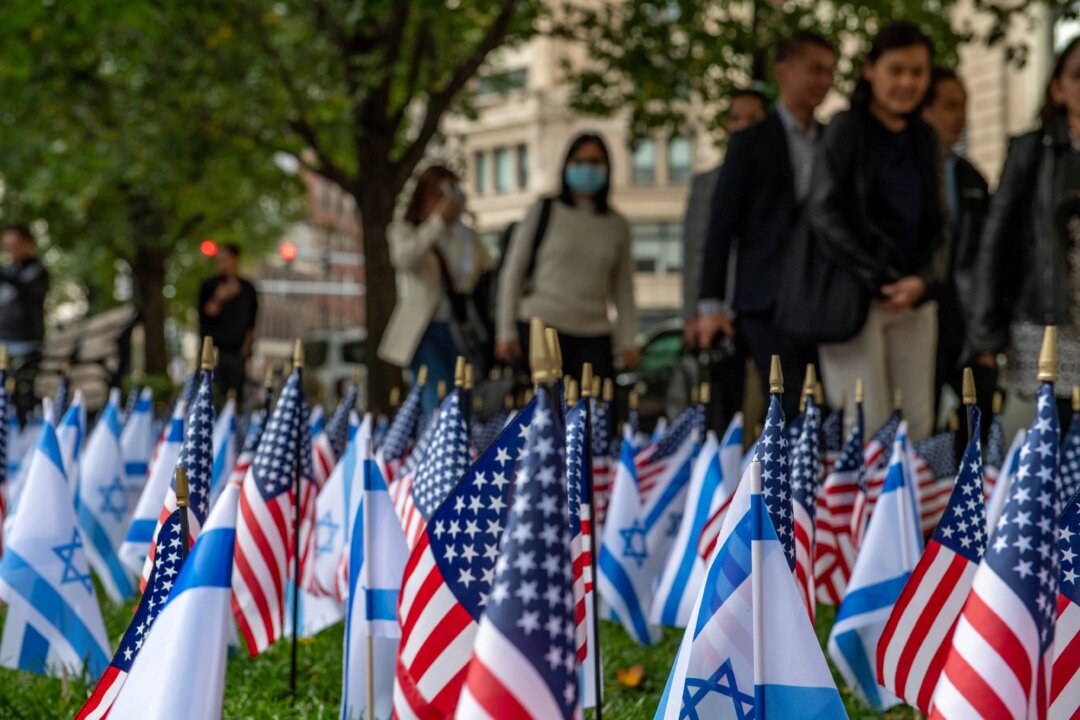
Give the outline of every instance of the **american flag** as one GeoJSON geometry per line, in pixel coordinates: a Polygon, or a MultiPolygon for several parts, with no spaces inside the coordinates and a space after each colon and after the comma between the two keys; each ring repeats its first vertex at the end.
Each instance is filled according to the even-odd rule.
{"type": "Polygon", "coordinates": [[[228,481],[238,484],[242,484],[256,452],[266,420],[267,411],[263,410],[252,414],[245,436],[244,442],[238,455],[236,463],[230,474],[228,481]]]}
{"type": "Polygon", "coordinates": [[[793,497],[793,525],[796,564],[795,571],[796,582],[812,623],[815,618],[815,584],[814,561],[815,532],[815,511],[820,478],[820,411],[812,397],[808,397],[801,431],[792,456],[791,467],[791,490],[793,497]]]}
{"type": "Polygon", "coordinates": [[[1074,413],[1068,430],[1063,440],[1060,463],[1059,501],[1064,508],[1080,488],[1080,413],[1074,413]]]}
{"type": "Polygon", "coordinates": [[[602,526],[610,497],[614,475],[614,465],[611,438],[611,420],[609,402],[594,397],[593,402],[591,443],[592,451],[594,501],[596,505],[595,514],[597,526],[602,526]]]}
{"type": "Polygon", "coordinates": [[[659,441],[651,443],[635,454],[635,465],[638,477],[638,487],[643,503],[648,502],[653,490],[658,487],[666,487],[672,475],[684,470],[688,472],[685,444],[690,435],[703,430],[704,424],[704,408],[700,405],[694,405],[683,411],[659,441]]]}
{"type": "Polygon", "coordinates": [[[123,636],[116,652],[90,697],[76,716],[76,720],[98,720],[107,716],[115,699],[119,693],[157,615],[163,608],[183,563],[180,510],[173,510],[160,527],[154,544],[166,549],[158,553],[145,590],[136,608],[134,616],[123,636]]]}
{"type": "MultiPolygon", "coordinates": [[[[395,677],[394,709],[397,720],[451,716],[458,702],[479,621],[491,593],[499,547],[507,517],[510,488],[516,464],[533,422],[535,399],[515,417],[481,458],[459,479],[452,482],[444,501],[432,509],[431,519],[412,552],[405,569],[398,610],[402,632],[395,677]]],[[[536,419],[540,429],[552,420],[550,415],[536,419]]],[[[432,454],[438,453],[440,445],[432,444],[432,454]]],[[[556,533],[560,526],[551,525],[556,533]]]]}
{"type": "Polygon", "coordinates": [[[325,431],[330,443],[335,458],[340,458],[344,451],[348,442],[350,413],[355,409],[358,395],[358,387],[353,383],[342,398],[325,426],[325,431]]]}
{"type": "Polygon", "coordinates": [[[1049,717],[1075,719],[1080,713],[1080,622],[1080,497],[1073,497],[1060,522],[1058,541],[1061,561],[1060,587],[1058,599],[1049,717]]]}
{"type": "Polygon", "coordinates": [[[586,602],[592,591],[591,548],[592,544],[588,489],[587,466],[589,459],[588,437],[585,426],[586,420],[585,404],[589,399],[582,399],[566,416],[566,442],[569,515],[573,532],[571,536],[571,554],[573,571],[574,615],[576,630],[576,646],[579,663],[584,663],[587,655],[586,602]]]}
{"type": "Polygon", "coordinates": [[[579,717],[575,629],[575,598],[562,446],[565,438],[556,406],[545,387],[537,390],[536,409],[522,464],[514,483],[513,500],[495,567],[494,583],[477,632],[457,716],[471,718],[517,718],[521,720],[551,720],[579,717]]]}
{"type": "MultiPolygon", "coordinates": [[[[317,595],[322,594],[314,578],[315,559],[317,555],[317,504],[318,494],[328,478],[323,476],[314,468],[313,435],[309,433],[301,433],[299,437],[300,453],[299,457],[300,469],[299,545],[300,551],[299,569],[301,586],[317,595]]],[[[299,396],[300,404],[301,428],[307,422],[310,415],[310,409],[305,395],[301,392],[299,396]]],[[[325,437],[322,431],[318,434],[325,437]]]]}
{"type": "Polygon", "coordinates": [[[851,523],[851,534],[856,550],[860,547],[867,522],[873,503],[883,487],[889,464],[889,455],[902,415],[897,409],[873,436],[864,450],[864,461],[865,471],[859,479],[859,488],[856,492],[852,510],[851,523]]]}
{"type": "Polygon", "coordinates": [[[784,415],[779,395],[772,394],[762,435],[755,450],[753,460],[762,463],[763,497],[788,560],[789,567],[795,571],[795,546],[792,492],[784,415]]]}
{"type": "MultiPolygon", "coordinates": [[[[209,512],[213,457],[212,441],[214,421],[212,372],[203,370],[185,425],[185,436],[176,465],[184,468],[187,477],[190,505],[189,509],[190,543],[194,543],[209,512]]],[[[176,487],[176,472],[174,468],[172,481],[166,493],[153,537],[157,538],[161,527],[177,508],[176,487]]],[[[140,587],[144,592],[154,565],[157,548],[156,540],[151,542],[147,558],[143,567],[140,587]]]]}
{"type": "Polygon", "coordinates": [[[958,469],[956,457],[956,432],[949,430],[934,435],[915,445],[912,459],[913,471],[917,484],[920,506],[921,526],[924,536],[933,533],[948,504],[958,469]]]}
{"type": "Polygon", "coordinates": [[[498,435],[506,424],[512,411],[505,409],[500,409],[486,422],[478,422],[474,424],[474,442],[475,446],[481,453],[488,448],[498,435]]]}
{"type": "Polygon", "coordinates": [[[929,712],[931,697],[939,679],[952,633],[986,546],[985,504],[982,492],[983,469],[980,457],[978,408],[976,406],[973,438],[968,444],[947,508],[942,519],[895,604],[878,644],[876,671],[879,684],[924,712],[929,712]]]}
{"type": "Polygon", "coordinates": [[[239,629],[253,656],[265,650],[281,636],[283,627],[284,592],[293,556],[293,534],[294,480],[300,458],[297,451],[299,436],[308,436],[303,410],[300,373],[295,369],[286,382],[273,413],[267,423],[250,469],[243,482],[240,494],[232,579],[232,608],[239,629]]]}
{"type": "Polygon", "coordinates": [[[398,477],[398,471],[402,468],[417,437],[421,412],[421,401],[422,387],[416,386],[410,392],[396,414],[384,439],[377,452],[377,462],[388,487],[393,488],[398,477]]]}
{"type": "Polygon", "coordinates": [[[1050,673],[1059,582],[1059,559],[1055,549],[1057,537],[1056,467],[1058,458],[1059,426],[1052,384],[1043,383],[1038,391],[1037,414],[1022,452],[1021,464],[1003,512],[980,563],[948,649],[941,678],[933,696],[931,718],[985,717],[990,718],[1044,718],[1049,701],[1050,673]]]}
{"type": "Polygon", "coordinates": [[[821,432],[822,436],[823,462],[823,478],[829,474],[843,450],[844,442],[844,413],[842,408],[830,413],[822,423],[821,432]]]}
{"type": "Polygon", "coordinates": [[[1007,449],[1002,419],[1000,414],[995,413],[989,427],[987,443],[984,454],[984,497],[989,498],[992,490],[997,481],[1005,460],[1007,449]]]}
{"type": "Polygon", "coordinates": [[[861,403],[856,406],[856,420],[836,462],[828,473],[822,491],[818,497],[815,524],[815,581],[817,602],[830,605],[839,605],[843,599],[856,555],[856,550],[852,535],[852,517],[856,495],[861,487],[865,470],[863,455],[863,412],[861,403]]]}
{"type": "Polygon", "coordinates": [[[402,499],[399,514],[409,547],[414,548],[420,540],[430,518],[462,478],[469,466],[471,459],[468,438],[468,432],[461,409],[461,388],[456,388],[445,399],[432,426],[432,435],[428,450],[421,459],[414,476],[407,476],[406,483],[399,489],[402,499]]]}

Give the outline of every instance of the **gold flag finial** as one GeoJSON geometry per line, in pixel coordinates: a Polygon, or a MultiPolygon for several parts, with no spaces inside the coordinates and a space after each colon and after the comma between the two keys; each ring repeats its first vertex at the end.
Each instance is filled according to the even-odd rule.
{"type": "Polygon", "coordinates": [[[605,378],[603,382],[602,399],[607,402],[611,402],[614,397],[614,388],[612,378],[605,378]]]}
{"type": "Polygon", "coordinates": [[[467,391],[471,391],[474,386],[474,369],[471,363],[466,363],[464,370],[464,381],[463,388],[467,391]]]}
{"type": "Polygon", "coordinates": [[[903,396],[902,391],[899,387],[894,390],[894,410],[902,410],[903,404],[903,396]]]}
{"type": "Polygon", "coordinates": [[[426,385],[428,377],[428,368],[426,364],[422,364],[417,372],[416,385],[419,387],[423,387],[426,385]]]}
{"type": "Polygon", "coordinates": [[[962,377],[962,403],[969,406],[976,404],[977,400],[976,390],[973,370],[969,367],[964,367],[962,377]]]}
{"type": "Polygon", "coordinates": [[[861,377],[856,379],[855,391],[855,395],[854,399],[857,404],[860,404],[864,402],[865,392],[864,382],[861,377]]]}
{"type": "Polygon", "coordinates": [[[1038,372],[1037,379],[1041,382],[1055,382],[1058,377],[1059,362],[1058,335],[1057,327],[1053,325],[1047,325],[1044,331],[1044,336],[1038,363],[1038,372]]]}
{"type": "Polygon", "coordinates": [[[483,397],[479,395],[474,395],[472,398],[472,408],[473,412],[479,414],[483,409],[483,397]]]}
{"type": "Polygon", "coordinates": [[[437,384],[437,398],[440,403],[446,397],[447,393],[447,385],[446,380],[440,379],[437,384]]]}
{"type": "Polygon", "coordinates": [[[1080,385],[1074,385],[1072,388],[1072,408],[1074,412],[1080,412],[1080,385]]]}
{"type": "Polygon", "coordinates": [[[545,340],[548,350],[550,365],[550,370],[553,374],[552,379],[558,379],[563,376],[562,367],[562,357],[560,344],[557,331],[553,328],[545,327],[545,340]]]}
{"type": "Polygon", "coordinates": [[[602,379],[598,376],[594,374],[592,380],[592,397],[597,398],[601,398],[603,393],[602,388],[603,383],[602,379]]]}
{"type": "Polygon", "coordinates": [[[10,396],[14,393],[16,386],[16,382],[14,377],[10,376],[6,378],[4,385],[5,392],[10,396]]]}
{"type": "Polygon", "coordinates": [[[807,400],[809,396],[805,394],[800,393],[800,399],[799,410],[800,414],[805,413],[807,405],[807,400]]]}
{"type": "Polygon", "coordinates": [[[144,371],[140,368],[136,368],[132,374],[132,383],[135,385],[142,385],[144,381],[144,371]]]}
{"type": "MultiPolygon", "coordinates": [[[[1004,398],[1004,393],[999,390],[994,392],[992,404],[992,412],[996,415],[1000,414],[1003,410],[1004,398]]],[[[1074,398],[1076,397],[1075,393],[1076,389],[1074,387],[1074,398]]],[[[1074,408],[1075,406],[1075,399],[1074,401],[1074,408]]]]}
{"type": "Polygon", "coordinates": [[[0,345],[0,371],[6,372],[10,366],[10,358],[8,346],[5,344],[0,345]]]}
{"type": "Polygon", "coordinates": [[[700,384],[699,400],[702,405],[709,405],[711,402],[711,384],[707,381],[705,381],[700,384]]]}
{"type": "Polygon", "coordinates": [[[546,336],[546,330],[542,321],[535,317],[530,320],[529,351],[529,358],[533,383],[537,385],[551,382],[557,379],[552,370],[552,359],[546,336]]]}
{"type": "Polygon", "coordinates": [[[264,387],[270,387],[273,385],[274,377],[274,368],[272,362],[267,362],[266,365],[264,375],[264,387]]]}
{"type": "Polygon", "coordinates": [[[460,388],[464,386],[465,382],[466,362],[465,358],[462,356],[458,356],[455,363],[454,378],[454,387],[460,388]]]}
{"type": "Polygon", "coordinates": [[[201,361],[200,366],[202,370],[213,370],[215,366],[215,350],[211,337],[207,336],[203,338],[200,357],[201,361]]]}
{"type": "Polygon", "coordinates": [[[824,407],[824,395],[822,382],[820,380],[816,380],[814,388],[814,395],[815,403],[820,407],[824,407]]]}
{"type": "Polygon", "coordinates": [[[588,398],[596,396],[593,390],[594,381],[592,364],[589,362],[585,362],[582,367],[581,384],[581,397],[588,398]]]}
{"type": "Polygon", "coordinates": [[[523,407],[531,403],[535,396],[534,388],[530,386],[525,389],[523,393],[523,407]]]}
{"type": "Polygon", "coordinates": [[[515,399],[513,393],[507,393],[504,398],[504,408],[509,411],[513,411],[515,404],[515,399]]]}
{"type": "Polygon", "coordinates": [[[960,418],[957,412],[953,411],[949,416],[949,427],[951,431],[956,432],[960,430],[961,425],[960,418]]]}
{"type": "Polygon", "coordinates": [[[698,386],[695,385],[690,387],[689,394],[690,395],[689,399],[691,405],[698,405],[700,397],[699,390],[698,386]]]}
{"type": "Polygon", "coordinates": [[[353,384],[358,385],[360,384],[362,378],[361,367],[357,367],[353,369],[352,378],[353,384]]]}
{"type": "Polygon", "coordinates": [[[178,508],[188,507],[190,503],[189,496],[189,488],[185,468],[181,465],[177,465],[175,473],[175,493],[178,508]]]}
{"type": "Polygon", "coordinates": [[[301,369],[304,367],[305,357],[303,344],[301,340],[297,339],[294,344],[293,359],[293,369],[301,369]]]}
{"type": "Polygon", "coordinates": [[[228,388],[226,395],[226,401],[235,401],[237,396],[236,388],[228,388]]]}
{"type": "Polygon", "coordinates": [[[401,389],[398,385],[391,388],[389,396],[389,403],[392,408],[397,408],[400,403],[401,389]]]}
{"type": "Polygon", "coordinates": [[[573,377],[565,378],[565,394],[567,407],[572,407],[577,404],[579,397],[578,383],[573,377]]]}
{"type": "Polygon", "coordinates": [[[808,398],[814,396],[815,390],[817,384],[816,369],[813,363],[807,363],[802,391],[803,396],[808,398]]]}
{"type": "Polygon", "coordinates": [[[782,394],[784,391],[784,380],[781,368],[780,359],[778,355],[772,355],[769,381],[771,394],[782,394]]]}
{"type": "Polygon", "coordinates": [[[630,410],[637,410],[639,406],[639,397],[638,393],[636,389],[632,389],[629,394],[628,399],[628,406],[630,410]]]}

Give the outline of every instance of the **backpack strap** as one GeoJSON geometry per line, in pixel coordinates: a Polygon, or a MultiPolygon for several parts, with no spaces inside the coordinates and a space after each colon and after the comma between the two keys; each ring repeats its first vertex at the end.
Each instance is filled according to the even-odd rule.
{"type": "Polygon", "coordinates": [[[527,291],[531,289],[532,282],[535,271],[539,249],[544,238],[549,224],[554,198],[545,196],[541,201],[541,209],[535,234],[532,241],[529,260],[525,274],[523,278],[522,285],[527,291]]]}

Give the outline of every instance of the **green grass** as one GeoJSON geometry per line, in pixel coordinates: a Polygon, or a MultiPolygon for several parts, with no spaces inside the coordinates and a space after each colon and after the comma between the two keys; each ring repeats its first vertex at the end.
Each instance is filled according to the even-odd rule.
{"type": "MultiPolygon", "coordinates": [[[[339,710],[343,634],[339,625],[300,645],[298,667],[299,687],[295,701],[289,695],[290,646],[282,641],[254,660],[241,651],[230,659],[222,717],[232,719],[301,718],[319,720],[336,718],[339,710]]],[[[613,720],[652,719],[680,641],[681,630],[665,629],[660,644],[646,649],[633,642],[616,623],[604,623],[601,629],[606,690],[604,717],[613,720]],[[617,672],[638,663],[645,671],[638,687],[626,687],[617,681],[617,672]]],[[[71,718],[92,690],[91,679],[73,678],[63,681],[0,668],[0,718],[7,720],[41,720],[71,718]]],[[[837,674],[836,679],[851,719],[883,718],[897,720],[913,717],[912,710],[904,706],[881,715],[870,710],[845,689],[837,674]]],[[[102,600],[106,626],[115,647],[131,616],[132,605],[118,607],[102,600]]],[[[835,614],[833,608],[819,607],[818,637],[823,644],[835,614]]]]}

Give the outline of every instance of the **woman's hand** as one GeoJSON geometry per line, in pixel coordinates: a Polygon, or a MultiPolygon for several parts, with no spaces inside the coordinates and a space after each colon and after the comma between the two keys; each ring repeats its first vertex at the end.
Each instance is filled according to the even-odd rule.
{"type": "Polygon", "coordinates": [[[440,214],[447,225],[452,225],[457,221],[461,214],[463,207],[463,200],[460,196],[454,195],[444,195],[443,199],[436,208],[436,212],[440,214]]]}
{"type": "Polygon", "coordinates": [[[907,276],[893,283],[881,287],[881,292],[885,298],[884,305],[885,309],[896,311],[909,309],[921,300],[926,290],[925,282],[917,276],[907,276]]]}
{"type": "Polygon", "coordinates": [[[522,354],[521,343],[517,340],[503,340],[496,343],[494,352],[496,359],[507,363],[521,358],[522,354]]]}
{"type": "Polygon", "coordinates": [[[630,370],[634,369],[640,362],[640,351],[636,348],[626,348],[621,351],[620,355],[624,368],[630,370]]]}

